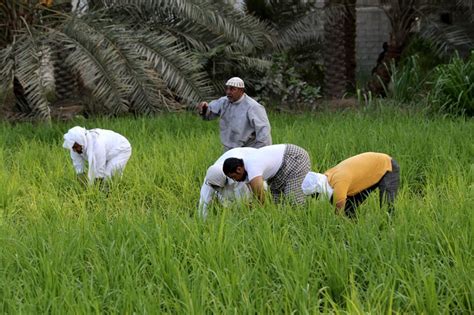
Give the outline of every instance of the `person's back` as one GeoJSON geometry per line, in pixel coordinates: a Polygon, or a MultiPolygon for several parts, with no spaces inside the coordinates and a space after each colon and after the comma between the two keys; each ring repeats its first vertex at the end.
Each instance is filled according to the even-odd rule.
{"type": "Polygon", "coordinates": [[[111,178],[117,172],[122,173],[131,155],[131,146],[128,140],[123,136],[113,131],[98,128],[90,130],[77,126],[68,130],[64,137],[63,147],[70,150],[72,162],[77,174],[84,174],[86,161],[89,169],[88,174],[89,183],[93,183],[96,178],[104,179],[111,178]]]}
{"type": "MultiPolygon", "coordinates": [[[[257,149],[252,147],[237,147],[239,148],[234,148],[229,150],[225,152],[218,158],[214,164],[215,165],[220,165],[221,168],[225,160],[229,157],[233,157],[242,158],[257,151],[257,149]]],[[[223,172],[222,174],[225,176],[223,172]]]]}
{"type": "Polygon", "coordinates": [[[104,150],[106,161],[109,161],[117,155],[131,150],[131,146],[129,141],[125,137],[120,134],[110,130],[96,128],[89,130],[93,136],[94,145],[94,149],[97,149],[101,146],[104,150]]]}
{"type": "Polygon", "coordinates": [[[346,159],[324,173],[328,178],[329,183],[334,189],[334,195],[336,196],[336,200],[343,198],[347,195],[353,195],[377,183],[384,175],[387,171],[391,171],[391,157],[385,153],[366,152],[346,159]]]}
{"type": "Polygon", "coordinates": [[[251,181],[254,177],[258,176],[262,176],[263,180],[268,180],[275,176],[282,164],[283,158],[287,144],[277,144],[263,147],[251,152],[251,153],[246,155],[242,157],[248,176],[248,180],[251,181]]]}
{"type": "Polygon", "coordinates": [[[274,200],[277,202],[283,195],[291,198],[292,202],[296,204],[302,204],[304,201],[304,195],[301,186],[302,181],[311,168],[309,154],[302,148],[292,144],[279,144],[260,148],[256,151],[249,154],[240,159],[235,157],[230,157],[224,161],[223,170],[228,177],[241,182],[248,182],[254,194],[261,203],[265,201],[263,186],[263,182],[267,181],[274,200]]]}

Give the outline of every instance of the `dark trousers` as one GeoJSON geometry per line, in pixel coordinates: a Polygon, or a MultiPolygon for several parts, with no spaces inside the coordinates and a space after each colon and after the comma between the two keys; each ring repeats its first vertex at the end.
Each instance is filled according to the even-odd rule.
{"type": "Polygon", "coordinates": [[[394,211],[394,206],[393,204],[397,195],[400,182],[400,169],[398,164],[393,158],[391,161],[392,167],[392,171],[388,172],[383,176],[379,182],[372,186],[353,196],[348,196],[346,200],[345,209],[344,209],[346,216],[352,218],[356,218],[356,210],[359,205],[361,205],[374,189],[379,188],[380,204],[380,208],[382,208],[383,204],[387,203],[388,207],[388,211],[391,215],[394,211]]]}

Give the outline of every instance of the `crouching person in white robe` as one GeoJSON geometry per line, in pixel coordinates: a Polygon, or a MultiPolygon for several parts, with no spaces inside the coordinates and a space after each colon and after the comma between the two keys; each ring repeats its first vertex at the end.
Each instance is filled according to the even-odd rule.
{"type": "Polygon", "coordinates": [[[63,147],[70,150],[71,157],[75,170],[78,175],[84,174],[86,161],[88,165],[88,171],[87,176],[89,184],[93,184],[96,179],[109,179],[116,174],[121,176],[131,155],[131,146],[128,140],[123,136],[111,130],[99,129],[95,129],[87,130],[84,128],[77,126],[70,129],[64,136],[64,140],[63,147]]]}
{"type": "Polygon", "coordinates": [[[222,169],[224,160],[231,156],[242,156],[256,150],[255,148],[247,147],[239,147],[227,151],[212,165],[208,169],[203,183],[201,188],[199,205],[198,207],[200,217],[205,219],[208,214],[208,205],[215,199],[216,199],[225,206],[232,202],[246,202],[251,200],[252,193],[249,187],[244,183],[235,181],[230,178],[226,177],[222,169]]]}

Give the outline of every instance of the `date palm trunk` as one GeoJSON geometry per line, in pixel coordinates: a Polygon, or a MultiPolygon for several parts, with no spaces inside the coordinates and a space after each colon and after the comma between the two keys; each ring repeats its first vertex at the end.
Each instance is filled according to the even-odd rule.
{"type": "Polygon", "coordinates": [[[339,99],[343,97],[345,93],[355,88],[355,67],[356,69],[355,54],[356,20],[356,0],[339,0],[337,1],[330,1],[326,7],[328,13],[324,28],[324,44],[325,94],[328,98],[339,99]]]}

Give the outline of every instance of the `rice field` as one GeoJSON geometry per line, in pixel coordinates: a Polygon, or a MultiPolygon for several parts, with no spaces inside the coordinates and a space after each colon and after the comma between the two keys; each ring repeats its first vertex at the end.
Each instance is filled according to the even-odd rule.
{"type": "Polygon", "coordinates": [[[323,171],[350,156],[367,151],[385,152],[393,156],[401,166],[401,187],[394,216],[390,218],[378,208],[378,194],[373,194],[359,210],[359,220],[355,222],[334,215],[332,206],[322,200],[311,200],[303,207],[293,208],[286,204],[249,207],[237,204],[227,208],[215,206],[205,222],[196,215],[200,187],[206,170],[221,154],[217,121],[205,122],[190,114],[173,114],[152,118],[130,118],[83,120],[46,126],[0,124],[0,312],[34,314],[149,313],[205,314],[313,313],[388,314],[397,313],[474,314],[474,184],[474,124],[472,119],[434,117],[384,106],[358,112],[270,115],[274,143],[294,143],[308,150],[314,171],[323,171]],[[132,144],[133,152],[122,179],[112,182],[106,193],[95,186],[84,188],[76,179],[68,151],[62,148],[62,134],[75,125],[112,129],[126,136],[132,144]]]}

